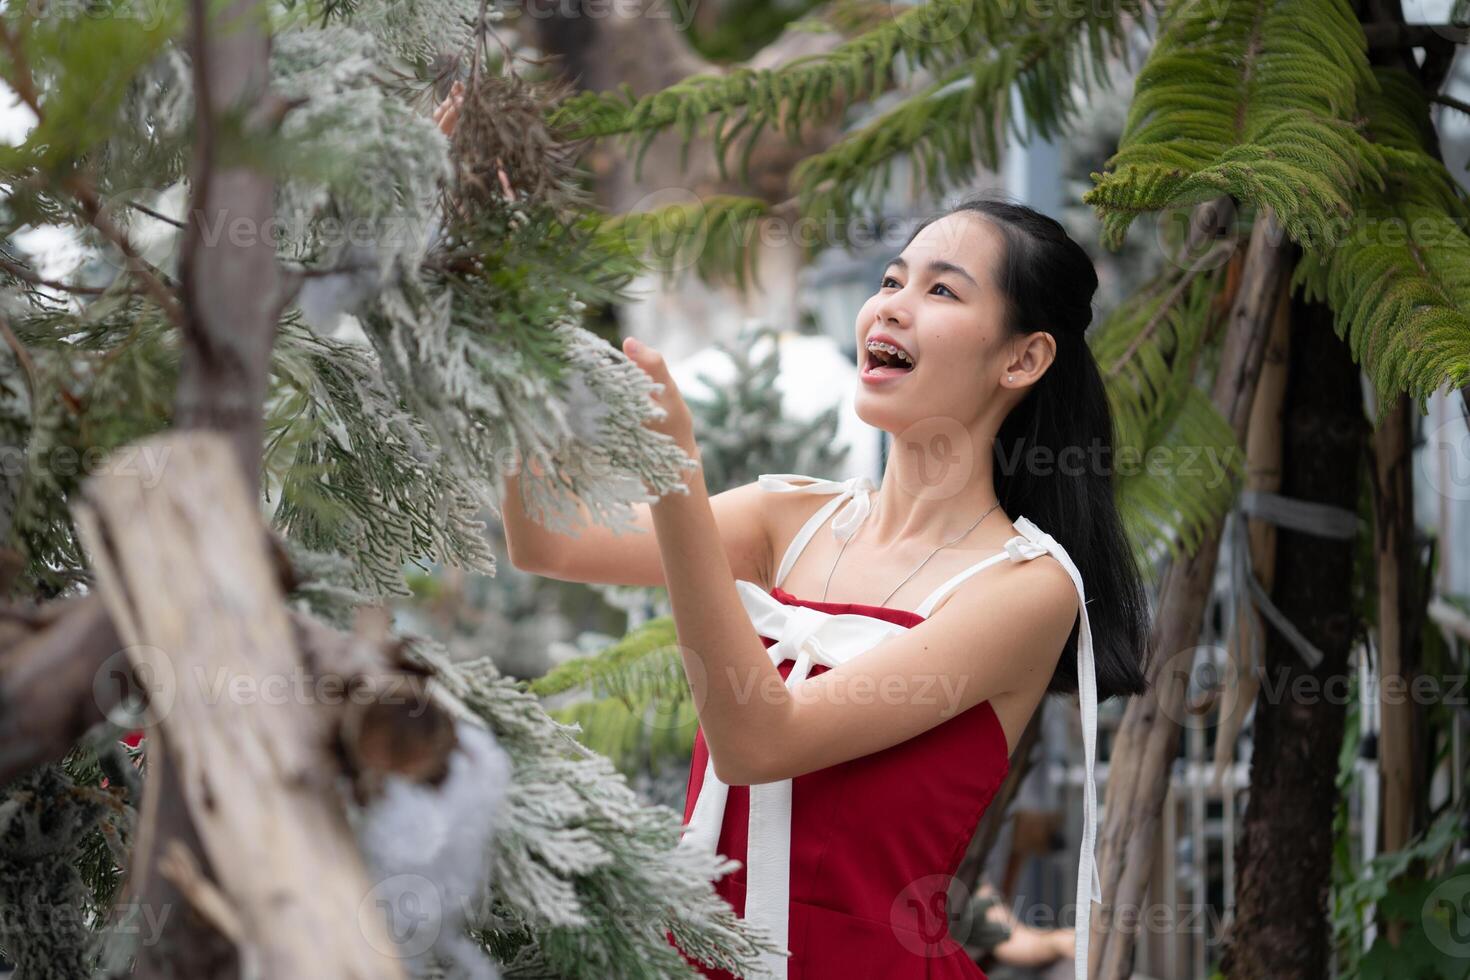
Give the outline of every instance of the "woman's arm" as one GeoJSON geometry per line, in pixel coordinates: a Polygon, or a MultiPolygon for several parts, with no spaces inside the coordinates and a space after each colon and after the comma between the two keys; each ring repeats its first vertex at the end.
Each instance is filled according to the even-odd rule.
{"type": "Polygon", "coordinates": [[[773,712],[741,759],[740,774],[748,785],[790,778],[876,752],[916,736],[995,696],[1035,685],[1039,675],[1052,676],[1079,611],[1078,594],[1066,568],[1049,556],[1015,565],[1005,563],[990,574],[972,577],[928,619],[877,644],[859,657],[796,684],[780,698],[780,710],[773,712]]]}
{"type": "MultiPolygon", "coordinates": [[[[635,532],[616,532],[594,522],[586,506],[579,503],[582,526],[575,537],[550,531],[527,514],[520,491],[520,474],[506,475],[502,517],[511,565],[522,570],[564,581],[655,587],[667,585],[650,503],[633,504],[635,532]]],[[[767,588],[773,565],[766,510],[771,495],[753,482],[724,491],[710,499],[722,550],[734,575],[767,588]]],[[[540,473],[539,465],[532,463],[533,472],[540,473]]]]}
{"type": "MultiPolygon", "coordinates": [[[[1030,685],[1041,672],[1050,678],[1079,612],[1078,594],[1067,570],[1054,558],[1026,561],[965,584],[928,619],[880,643],[853,660],[787,688],[742,604],[723,550],[700,470],[689,477],[689,494],[668,494],[651,507],[681,654],[717,778],[734,786],[782,780],[873,753],[915,736],[992,697],[1030,685]]],[[[678,420],[682,402],[660,354],[648,348],[628,352],[665,391],[657,399],[674,417],[661,426],[693,455],[693,439],[678,420]]]]}
{"type": "MultiPolygon", "coordinates": [[[[616,533],[595,523],[585,505],[579,505],[584,529],[574,537],[550,531],[526,513],[518,473],[505,475],[502,521],[506,535],[509,560],[514,567],[558,580],[606,584],[660,587],[666,585],[649,504],[635,504],[635,533],[616,533]]],[[[765,587],[771,571],[770,546],[766,522],[766,493],[753,483],[723,491],[711,500],[720,530],[721,544],[736,575],[765,587]]],[[[446,136],[452,137],[463,106],[465,93],[463,82],[456,81],[447,97],[434,109],[433,119],[446,136]]],[[[543,475],[537,462],[530,462],[533,474],[543,475]]]]}

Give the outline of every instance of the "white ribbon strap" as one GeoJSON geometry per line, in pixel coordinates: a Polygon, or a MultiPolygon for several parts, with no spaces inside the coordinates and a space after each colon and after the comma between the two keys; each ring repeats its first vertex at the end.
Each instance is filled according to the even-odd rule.
{"type": "Polygon", "coordinates": [[[849,498],[832,524],[834,533],[838,540],[844,540],[852,535],[867,516],[871,509],[871,493],[877,488],[872,480],[864,475],[843,481],[825,480],[797,474],[760,474],[757,482],[761,489],[779,493],[803,493],[840,494],[849,498]],[[810,481],[803,483],[797,483],[793,481],[810,481]]]}
{"type": "Polygon", "coordinates": [[[1097,800],[1095,778],[1097,699],[1094,652],[1083,584],[1078,569],[1065,550],[1052,536],[1042,531],[1026,517],[1020,517],[1012,523],[1024,538],[1014,538],[1005,545],[1013,560],[1027,560],[1048,553],[1052,554],[1068,572],[1078,592],[1080,603],[1080,624],[1077,648],[1077,671],[1085,766],[1084,795],[1084,821],[1078,868],[1076,897],[1075,980],[1087,980],[1091,901],[1102,902],[1102,892],[1095,854],[1097,800]]]}
{"type": "MultiPolygon", "coordinates": [[[[786,955],[762,954],[757,971],[746,975],[748,980],[782,980],[786,977],[789,943],[792,780],[788,778],[749,786],[749,804],[745,922],[763,931],[786,955]]],[[[754,584],[737,579],[736,588],[758,634],[777,639],[766,651],[776,666],[789,658],[795,662],[785,682],[788,690],[807,678],[815,664],[835,667],[863,653],[890,636],[905,631],[907,627],[859,614],[830,614],[807,607],[783,604],[754,584]]],[[[712,760],[707,765],[689,827],[679,844],[713,854],[718,844],[729,788],[714,775],[712,760]]]]}

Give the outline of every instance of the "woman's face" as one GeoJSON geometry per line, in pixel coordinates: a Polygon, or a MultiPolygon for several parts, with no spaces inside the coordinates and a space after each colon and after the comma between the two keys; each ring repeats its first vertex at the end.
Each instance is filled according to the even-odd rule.
{"type": "Polygon", "coordinates": [[[1002,255],[1003,239],[988,221],[970,212],[956,212],[926,225],[882,273],[878,288],[858,313],[856,324],[859,383],[854,410],[866,423],[896,434],[913,431],[915,426],[970,427],[986,406],[995,403],[996,387],[1005,378],[1006,345],[1002,343],[1004,306],[991,272],[1002,255]],[[874,368],[881,360],[868,352],[868,343],[883,334],[913,357],[912,369],[874,368]]]}

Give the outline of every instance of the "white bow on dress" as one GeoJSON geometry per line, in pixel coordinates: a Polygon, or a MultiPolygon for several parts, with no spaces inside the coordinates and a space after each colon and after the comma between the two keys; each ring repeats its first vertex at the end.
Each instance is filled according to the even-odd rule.
{"type": "Polygon", "coordinates": [[[871,492],[877,489],[872,480],[866,477],[856,477],[843,481],[820,480],[795,474],[762,474],[757,478],[760,488],[769,492],[782,493],[814,493],[847,495],[849,500],[836,516],[831,524],[835,537],[839,540],[845,540],[855,532],[871,511],[871,492]],[[811,483],[797,484],[792,480],[811,480],[811,483]]]}
{"type": "MultiPolygon", "coordinates": [[[[758,634],[778,639],[767,651],[776,666],[788,659],[796,661],[785,681],[788,690],[807,678],[816,663],[832,668],[863,654],[887,637],[906,631],[901,625],[858,614],[830,614],[806,607],[783,604],[751,582],[739,580],[736,587],[758,634]]],[[[788,949],[792,782],[790,778],[750,785],[745,921],[764,930],[780,949],[788,949]]],[[[689,825],[681,844],[713,855],[718,843],[728,796],[728,785],[718,779],[709,760],[689,825]]],[[[761,971],[747,977],[786,977],[785,957],[764,953],[759,960],[761,971]]]]}

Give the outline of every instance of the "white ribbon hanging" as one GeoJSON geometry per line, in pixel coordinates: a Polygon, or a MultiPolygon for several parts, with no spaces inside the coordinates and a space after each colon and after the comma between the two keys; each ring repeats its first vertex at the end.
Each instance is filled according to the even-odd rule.
{"type": "Polygon", "coordinates": [[[1050,552],[1068,572],[1079,595],[1080,623],[1077,647],[1077,674],[1084,756],[1084,818],[1076,887],[1075,980],[1088,980],[1091,902],[1102,902],[1101,883],[1095,856],[1097,797],[1095,776],[1097,709],[1095,660],[1085,592],[1079,570],[1060,543],[1024,516],[1012,522],[1024,538],[1014,538],[1005,545],[1013,560],[1025,560],[1050,552]]]}
{"type": "MultiPolygon", "coordinates": [[[[786,955],[764,954],[746,980],[786,980],[789,953],[791,808],[793,782],[789,778],[751,786],[747,837],[745,922],[763,931],[786,955]]],[[[806,679],[815,663],[834,668],[858,656],[906,627],[861,614],[830,614],[807,607],[784,604],[754,584],[737,579],[737,591],[758,635],[776,640],[766,651],[775,666],[790,658],[795,662],[785,682],[788,689],[806,679]]],[[[1081,600],[1081,622],[1077,650],[1078,684],[1084,747],[1084,823],[1077,879],[1076,979],[1087,980],[1090,901],[1102,902],[1101,883],[1094,856],[1097,804],[1095,778],[1097,700],[1094,655],[1081,574],[1060,544],[1024,516],[1013,522],[1020,535],[1004,545],[1012,561],[1024,561],[1050,553],[1068,570],[1081,600]]],[[[760,486],[774,492],[809,492],[842,494],[851,496],[833,526],[840,539],[852,534],[870,512],[871,481],[862,477],[840,482],[819,480],[799,485],[789,481],[811,479],[795,474],[766,474],[759,477],[760,486]]],[[[688,827],[678,846],[715,854],[728,798],[728,786],[717,778],[709,761],[688,827]]]]}
{"type": "MultiPolygon", "coordinates": [[[[906,627],[860,614],[830,614],[806,607],[784,604],[753,584],[740,579],[735,585],[758,634],[778,640],[766,650],[775,666],[790,658],[795,663],[785,681],[788,690],[807,678],[816,663],[832,668],[855,658],[888,637],[906,631],[906,627]]],[[[788,949],[790,846],[792,782],[789,778],[750,786],[745,921],[765,931],[780,949],[788,949]]],[[[713,762],[709,760],[689,825],[681,844],[713,855],[718,844],[729,788],[714,773],[713,762]]],[[[783,955],[765,954],[759,960],[760,972],[748,974],[748,980],[786,977],[783,955]]]]}

